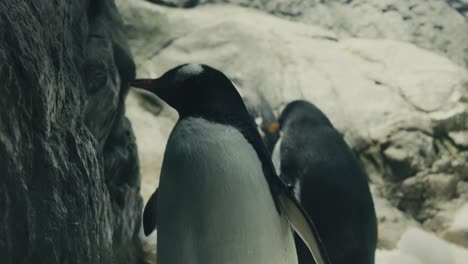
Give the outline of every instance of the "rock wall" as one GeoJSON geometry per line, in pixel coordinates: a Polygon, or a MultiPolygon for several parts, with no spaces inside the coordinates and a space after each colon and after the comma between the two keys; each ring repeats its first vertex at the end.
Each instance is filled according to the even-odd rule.
{"type": "Polygon", "coordinates": [[[397,0],[297,0],[290,1],[274,0],[151,0],[155,2],[164,5],[183,7],[192,7],[198,4],[226,3],[258,9],[280,17],[313,25],[319,25],[325,28],[332,30],[341,37],[354,37],[380,39],[385,38],[400,40],[413,43],[421,47],[432,50],[445,55],[460,65],[468,66],[468,52],[465,47],[468,40],[468,25],[465,20],[464,16],[468,11],[468,2],[464,0],[409,0],[405,1],[397,0]]]}
{"type": "Polygon", "coordinates": [[[0,5],[0,175],[0,258],[2,263],[136,263],[141,257],[141,247],[138,237],[142,204],[139,192],[140,181],[137,150],[131,126],[124,114],[124,101],[128,88],[125,81],[133,79],[135,68],[122,30],[119,16],[112,0],[59,0],[29,1],[1,0],[0,5]]]}
{"type": "MultiPolygon", "coordinates": [[[[468,22],[444,1],[347,1],[233,1],[225,1],[188,8],[171,8],[141,0],[117,0],[140,77],[156,77],[178,64],[190,62],[209,64],[224,71],[240,88],[260,92],[277,109],[293,99],[306,99],[314,102],[325,112],[344,135],[359,156],[369,174],[379,222],[379,263],[389,263],[401,257],[402,250],[409,250],[416,263],[425,263],[419,251],[428,251],[443,238],[466,248],[468,224],[465,224],[468,187],[467,173],[468,129],[468,76],[463,57],[468,42],[462,40],[465,33],[457,30],[467,27],[468,22]],[[419,233],[407,232],[408,226],[432,232],[435,241],[421,244],[421,248],[400,245],[401,238],[419,238],[419,233]],[[378,35],[369,34],[352,25],[365,22],[377,29],[378,35]],[[275,8],[290,7],[299,8],[299,13],[277,12],[275,8]],[[393,20],[406,15],[412,16],[395,24],[393,20]],[[443,38],[455,45],[437,45],[443,38]],[[445,25],[438,34],[439,28],[430,25],[445,25]],[[326,25],[328,17],[336,22],[326,25]]],[[[127,102],[136,131],[143,160],[143,181],[150,185],[148,193],[144,188],[142,194],[147,198],[157,184],[165,141],[177,117],[164,104],[161,111],[150,113],[146,110],[148,101],[132,94],[127,102]]],[[[444,252],[456,261],[446,263],[464,263],[465,257],[459,257],[458,250],[444,252]]]]}

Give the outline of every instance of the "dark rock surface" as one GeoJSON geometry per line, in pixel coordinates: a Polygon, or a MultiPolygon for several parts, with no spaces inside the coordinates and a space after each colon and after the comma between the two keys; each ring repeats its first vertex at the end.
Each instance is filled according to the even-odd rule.
{"type": "Polygon", "coordinates": [[[120,19],[113,0],[29,0],[25,1],[1,0],[0,5],[0,86],[0,259],[3,264],[20,263],[136,263],[140,258],[141,247],[138,236],[142,203],[139,193],[140,184],[137,151],[133,134],[129,121],[124,117],[124,101],[127,91],[126,81],[134,78],[135,68],[122,31],[120,19]]]}

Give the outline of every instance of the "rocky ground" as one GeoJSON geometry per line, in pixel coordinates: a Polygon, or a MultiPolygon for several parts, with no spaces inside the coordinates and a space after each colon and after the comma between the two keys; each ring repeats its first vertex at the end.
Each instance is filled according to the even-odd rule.
{"type": "MultiPolygon", "coordinates": [[[[347,1],[249,1],[245,0],[209,1],[159,0],[157,4],[141,0],[116,0],[117,5],[123,18],[125,30],[137,67],[137,77],[156,77],[176,65],[188,62],[208,64],[220,69],[233,79],[240,88],[259,91],[277,109],[291,100],[301,98],[312,101],[322,109],[342,132],[363,163],[369,175],[379,221],[379,249],[377,253],[377,264],[393,263],[456,264],[466,263],[468,255],[468,73],[466,69],[468,54],[468,25],[464,1],[415,1],[392,0],[370,1],[363,0],[347,1]]],[[[134,128],[141,161],[142,183],[142,196],[146,201],[157,185],[165,142],[178,115],[160,102],[155,103],[140,94],[131,92],[127,100],[127,114],[134,128]]],[[[154,258],[155,238],[155,234],[145,241],[150,252],[148,259],[154,258]]]]}

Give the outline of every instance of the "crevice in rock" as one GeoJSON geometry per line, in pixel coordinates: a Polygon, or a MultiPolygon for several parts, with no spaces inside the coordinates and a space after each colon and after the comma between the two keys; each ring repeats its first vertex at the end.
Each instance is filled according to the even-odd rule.
{"type": "Polygon", "coordinates": [[[152,3],[170,7],[177,8],[192,8],[198,5],[200,1],[201,0],[145,0],[152,3]]]}
{"type": "Polygon", "coordinates": [[[177,37],[168,40],[164,43],[162,44],[160,48],[156,50],[146,57],[145,58],[143,61],[148,61],[155,57],[165,50],[166,48],[170,47],[172,43],[178,39],[177,37]]]}

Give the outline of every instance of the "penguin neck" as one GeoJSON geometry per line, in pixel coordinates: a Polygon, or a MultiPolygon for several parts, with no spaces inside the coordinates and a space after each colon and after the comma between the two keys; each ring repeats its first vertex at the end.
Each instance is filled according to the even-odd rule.
{"type": "Polygon", "coordinates": [[[223,111],[219,109],[214,108],[208,109],[204,109],[203,108],[192,111],[188,114],[184,113],[179,113],[180,121],[185,120],[192,118],[199,118],[215,123],[224,125],[228,125],[234,127],[240,131],[245,137],[248,132],[245,128],[249,127],[248,123],[244,121],[245,119],[245,113],[238,111],[237,112],[233,111],[223,111]]]}
{"type": "Polygon", "coordinates": [[[278,192],[282,185],[280,179],[277,175],[273,164],[270,158],[270,155],[259,134],[253,119],[249,115],[245,107],[234,111],[229,111],[230,107],[228,106],[220,106],[210,108],[200,109],[202,111],[194,111],[189,114],[183,114],[179,113],[180,118],[179,122],[186,119],[193,118],[202,118],[208,121],[215,123],[231,126],[240,132],[244,136],[247,141],[255,150],[261,163],[264,174],[270,188],[270,191],[274,194],[278,192]]]}
{"type": "MultiPolygon", "coordinates": [[[[231,111],[228,110],[229,106],[224,109],[225,110],[220,111],[221,105],[218,109],[214,108],[190,113],[191,114],[180,115],[180,121],[191,118],[202,118],[208,121],[215,123],[231,126],[238,130],[253,147],[257,154],[267,175],[273,174],[274,172],[274,167],[271,161],[267,150],[257,130],[256,125],[248,113],[246,109],[231,111]]],[[[270,182],[267,176],[267,180],[270,182]]]]}

